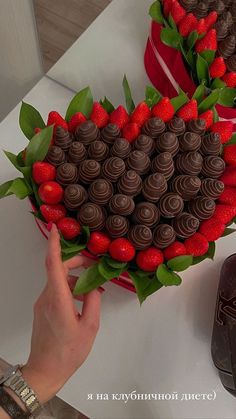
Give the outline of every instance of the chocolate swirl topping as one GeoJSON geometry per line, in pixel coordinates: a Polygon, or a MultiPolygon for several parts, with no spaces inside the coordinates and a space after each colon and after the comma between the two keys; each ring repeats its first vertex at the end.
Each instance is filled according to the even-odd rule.
{"type": "Polygon", "coordinates": [[[156,172],[160,173],[164,176],[166,180],[170,179],[174,173],[174,164],[172,156],[169,152],[165,152],[161,153],[152,160],[152,164],[151,167],[153,172],[156,173],[156,172]]]}
{"type": "Polygon", "coordinates": [[[203,1],[198,3],[196,9],[195,7],[194,13],[198,20],[199,19],[206,17],[208,12],[208,5],[203,2],[203,1]]]}
{"type": "Polygon", "coordinates": [[[54,141],[54,144],[59,147],[64,151],[68,151],[72,143],[72,139],[68,131],[67,131],[63,128],[61,126],[57,126],[56,129],[54,141]]]}
{"type": "Polygon", "coordinates": [[[122,159],[124,159],[128,157],[131,151],[131,146],[129,142],[126,139],[122,138],[117,138],[114,143],[110,151],[110,155],[114,157],[118,157],[122,159]]]}
{"type": "Polygon", "coordinates": [[[200,149],[201,145],[201,137],[200,135],[193,132],[186,132],[185,134],[179,137],[179,143],[180,151],[183,152],[193,151],[197,151],[200,149]]]}
{"type": "Polygon", "coordinates": [[[102,139],[105,143],[109,144],[113,144],[115,140],[115,139],[119,138],[121,134],[120,130],[116,124],[113,124],[111,123],[102,129],[101,134],[102,139]]]}
{"type": "Polygon", "coordinates": [[[202,169],[203,159],[200,153],[196,152],[187,152],[189,153],[184,153],[180,155],[178,155],[175,161],[175,164],[177,172],[181,174],[198,175],[201,171],[202,169]]]}
{"type": "Polygon", "coordinates": [[[226,21],[222,20],[216,22],[215,27],[217,34],[217,40],[220,41],[221,41],[227,37],[229,31],[229,27],[226,21]]]}
{"type": "Polygon", "coordinates": [[[173,132],[176,136],[183,135],[186,129],[186,126],[184,120],[181,118],[176,116],[169,122],[167,127],[168,131],[173,132]]]}
{"type": "Polygon", "coordinates": [[[83,186],[76,184],[71,184],[66,187],[64,193],[64,203],[67,209],[72,211],[77,210],[87,201],[88,197],[87,191],[85,190],[83,186]]]}
{"type": "Polygon", "coordinates": [[[80,126],[76,129],[75,134],[75,138],[78,142],[79,141],[85,145],[89,145],[90,144],[94,141],[100,138],[100,132],[98,128],[94,123],[93,121],[89,120],[80,124],[80,126]]]}
{"type": "Polygon", "coordinates": [[[131,152],[127,160],[126,161],[126,166],[128,170],[132,170],[136,171],[139,175],[142,175],[148,172],[150,168],[151,163],[149,158],[148,155],[143,152],[138,150],[135,150],[131,152]]]}
{"type": "Polygon", "coordinates": [[[200,196],[189,202],[188,208],[190,213],[201,221],[204,220],[209,219],[213,214],[215,210],[215,201],[208,197],[204,197],[200,196]]]}
{"type": "Polygon", "coordinates": [[[115,238],[122,237],[128,232],[130,225],[128,219],[120,215],[111,215],[107,218],[106,223],[106,229],[110,237],[115,238]]]}
{"type": "Polygon", "coordinates": [[[205,120],[201,119],[194,119],[189,121],[187,127],[189,132],[191,132],[200,135],[200,136],[204,134],[205,132],[206,124],[205,120]]]}
{"type": "Polygon", "coordinates": [[[102,168],[102,172],[103,176],[112,182],[116,182],[119,178],[125,171],[125,165],[124,161],[120,158],[116,157],[110,157],[104,162],[102,168]]]}
{"type": "Polygon", "coordinates": [[[172,226],[167,224],[159,224],[155,229],[153,233],[153,241],[154,245],[158,248],[163,249],[167,247],[172,243],[175,241],[176,235],[174,230],[172,226]]]}
{"type": "Polygon", "coordinates": [[[91,231],[100,230],[104,227],[105,223],[106,214],[104,210],[99,206],[97,204],[91,203],[85,203],[80,209],[77,216],[78,220],[79,221],[81,225],[89,227],[91,231]]]}
{"type": "Polygon", "coordinates": [[[162,216],[168,218],[172,218],[178,215],[182,212],[184,207],[184,203],[182,197],[179,195],[175,193],[168,193],[163,195],[160,199],[158,207],[162,216]]]}
{"type": "Polygon", "coordinates": [[[131,215],[134,210],[135,206],[135,204],[132,198],[123,194],[115,194],[111,199],[109,203],[109,208],[112,213],[125,216],[131,215]]]}
{"type": "Polygon", "coordinates": [[[236,70],[236,54],[233,55],[229,58],[227,59],[226,64],[227,68],[229,72],[233,71],[234,73],[236,70]]]}
{"type": "Polygon", "coordinates": [[[191,236],[198,230],[199,226],[199,220],[191,214],[184,212],[175,218],[172,223],[174,229],[178,238],[184,239],[187,238],[191,236]]]}
{"type": "Polygon", "coordinates": [[[149,156],[154,152],[155,148],[155,144],[154,140],[150,137],[146,135],[139,135],[137,139],[135,140],[134,145],[134,149],[141,151],[145,153],[149,156]]]}
{"type": "Polygon", "coordinates": [[[89,158],[100,162],[101,161],[107,158],[107,157],[109,153],[109,149],[107,145],[103,142],[99,140],[97,140],[90,144],[88,151],[89,158]]]}
{"type": "Polygon", "coordinates": [[[212,132],[202,138],[202,142],[200,152],[204,155],[219,155],[221,150],[221,145],[220,136],[218,133],[214,133],[212,132]]]}
{"type": "Polygon", "coordinates": [[[141,203],[137,204],[133,213],[132,218],[134,224],[141,224],[145,225],[149,227],[153,227],[158,223],[160,219],[160,215],[159,210],[155,204],[148,202],[139,202],[141,203]]]}
{"type": "Polygon", "coordinates": [[[158,201],[162,195],[166,192],[167,188],[167,182],[165,178],[162,174],[158,173],[154,173],[156,174],[150,175],[144,180],[143,185],[143,195],[147,201],[154,202],[154,203],[158,201]]]}
{"type": "Polygon", "coordinates": [[[132,226],[128,233],[128,238],[132,243],[137,250],[143,250],[149,247],[152,243],[153,238],[151,229],[148,227],[144,225],[135,225],[133,226],[132,226]]]}
{"type": "Polygon", "coordinates": [[[216,11],[218,15],[220,15],[224,12],[225,8],[224,2],[221,0],[216,0],[215,2],[210,5],[210,11],[216,11]]]}
{"type": "Polygon", "coordinates": [[[214,200],[218,199],[223,192],[224,190],[224,183],[216,179],[207,178],[202,180],[200,191],[201,195],[208,197],[214,200]]]}
{"type": "Polygon", "coordinates": [[[56,146],[51,146],[46,156],[46,161],[56,167],[60,165],[66,161],[66,157],[65,153],[60,147],[56,146]]]}
{"type": "Polygon", "coordinates": [[[226,23],[228,26],[229,29],[233,24],[233,18],[231,13],[228,9],[228,11],[224,11],[224,12],[221,17],[220,21],[221,23],[226,22],[226,23]]]}
{"type": "Polygon", "coordinates": [[[179,142],[177,136],[172,132],[165,132],[157,139],[156,144],[156,148],[158,152],[168,152],[173,156],[174,156],[178,153],[179,147],[179,142]]]}
{"type": "Polygon", "coordinates": [[[220,55],[221,56],[225,59],[227,59],[233,55],[235,50],[236,40],[235,36],[233,35],[229,35],[229,36],[220,42],[218,46],[218,51],[220,55]]]}
{"type": "Polygon", "coordinates": [[[96,179],[90,186],[88,192],[89,197],[90,201],[99,205],[104,205],[108,203],[111,198],[113,194],[113,189],[112,184],[108,181],[104,179],[96,179]]]}
{"type": "Polygon", "coordinates": [[[162,119],[155,117],[152,118],[147,120],[143,126],[142,129],[142,133],[153,138],[156,138],[165,131],[165,124],[162,119]]]}
{"type": "Polygon", "coordinates": [[[93,182],[96,178],[98,178],[101,172],[101,167],[99,163],[97,161],[93,160],[85,160],[80,164],[79,169],[79,176],[80,180],[84,183],[89,183],[93,182]]]}
{"type": "Polygon", "coordinates": [[[68,161],[77,165],[82,161],[86,159],[87,153],[85,146],[82,143],[75,141],[71,144],[68,154],[68,161]]]}
{"type": "Polygon", "coordinates": [[[181,175],[174,178],[171,184],[171,190],[179,195],[186,201],[190,200],[197,196],[201,186],[201,181],[197,176],[185,175],[181,175]]]}
{"type": "Polygon", "coordinates": [[[194,10],[197,5],[198,1],[199,0],[180,0],[180,4],[182,5],[187,12],[190,12],[194,10]]]}
{"type": "Polygon", "coordinates": [[[230,34],[235,35],[236,35],[236,23],[233,23],[229,30],[230,34]]]}
{"type": "Polygon", "coordinates": [[[131,196],[135,196],[139,194],[141,192],[142,188],[142,182],[141,178],[135,171],[131,170],[125,172],[119,180],[117,186],[118,191],[122,194],[128,195],[131,196]]]}
{"type": "Polygon", "coordinates": [[[64,163],[58,167],[57,170],[56,179],[58,183],[64,186],[68,185],[69,184],[73,184],[77,182],[78,178],[78,172],[77,168],[74,164],[70,163],[64,163]]]}
{"type": "Polygon", "coordinates": [[[223,173],[225,169],[225,163],[223,159],[217,156],[208,156],[204,158],[203,163],[202,172],[201,172],[203,176],[212,178],[216,179],[220,177],[223,173]]]}

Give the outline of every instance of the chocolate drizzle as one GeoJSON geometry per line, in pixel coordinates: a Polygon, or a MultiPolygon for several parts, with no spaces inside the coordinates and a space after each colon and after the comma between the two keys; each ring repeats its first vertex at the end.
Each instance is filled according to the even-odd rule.
{"type": "Polygon", "coordinates": [[[132,198],[123,194],[115,194],[111,199],[109,203],[109,208],[112,213],[125,216],[131,215],[134,210],[135,206],[135,204],[132,198]]]}
{"type": "Polygon", "coordinates": [[[200,173],[206,177],[208,177],[216,179],[220,177],[223,173],[225,169],[225,163],[223,159],[219,157],[215,156],[207,156],[206,158],[205,156],[203,163],[202,172],[200,173]]]}
{"type": "Polygon", "coordinates": [[[196,7],[194,11],[195,17],[196,15],[197,19],[200,19],[206,17],[208,13],[208,6],[205,2],[201,1],[203,2],[199,2],[196,7]]]}
{"type": "Polygon", "coordinates": [[[147,120],[143,126],[142,129],[142,133],[153,138],[156,138],[165,131],[165,124],[162,119],[155,117],[152,118],[147,120]]]}
{"type": "Polygon", "coordinates": [[[78,172],[77,168],[74,164],[70,163],[65,163],[61,165],[57,168],[57,170],[56,179],[58,183],[64,186],[68,185],[69,184],[73,184],[77,182],[78,178],[78,172]]]}
{"type": "Polygon", "coordinates": [[[138,204],[137,204],[133,213],[132,218],[132,219],[135,224],[142,224],[147,226],[151,228],[153,227],[159,222],[160,218],[160,214],[158,209],[156,205],[152,203],[148,202],[142,202],[138,204]]]}
{"type": "Polygon", "coordinates": [[[202,135],[205,133],[206,124],[205,120],[201,119],[193,119],[188,122],[188,131],[201,136],[202,135]]]}
{"type": "Polygon", "coordinates": [[[152,164],[151,167],[153,172],[156,173],[156,172],[160,173],[164,176],[166,180],[170,179],[174,173],[174,164],[172,156],[169,152],[165,152],[161,153],[152,160],[152,164]]]}
{"type": "Polygon", "coordinates": [[[90,144],[94,141],[100,138],[100,132],[98,128],[93,122],[93,121],[88,120],[80,124],[78,128],[76,129],[75,134],[75,138],[78,142],[79,141],[85,145],[89,145],[90,144]]]}
{"type": "Polygon", "coordinates": [[[235,36],[233,35],[229,35],[229,36],[220,42],[218,46],[218,51],[221,56],[225,59],[227,59],[232,56],[235,50],[236,40],[235,36]]]}
{"type": "Polygon", "coordinates": [[[112,184],[108,181],[104,179],[96,179],[90,186],[88,192],[90,201],[99,205],[104,205],[108,203],[111,198],[113,194],[113,189],[112,184]]]}
{"type": "Polygon", "coordinates": [[[140,175],[142,175],[148,172],[150,168],[151,163],[149,158],[147,154],[146,155],[143,151],[135,150],[130,153],[130,154],[127,160],[126,159],[126,164],[127,170],[133,170],[140,175]]]}
{"type": "Polygon", "coordinates": [[[189,206],[188,208],[190,213],[201,221],[204,220],[209,219],[213,214],[215,210],[215,201],[208,197],[202,197],[200,196],[189,202],[189,206]]]}
{"type": "Polygon", "coordinates": [[[149,247],[152,243],[153,238],[151,229],[148,227],[144,225],[135,225],[130,228],[130,229],[128,233],[128,239],[133,243],[134,247],[138,250],[143,250],[149,247]]]}
{"type": "Polygon", "coordinates": [[[103,142],[99,140],[92,142],[88,149],[88,152],[89,158],[95,160],[99,162],[106,159],[109,153],[109,149],[107,145],[103,142]]]}
{"type": "Polygon", "coordinates": [[[159,224],[155,229],[153,233],[153,241],[154,245],[158,248],[163,249],[167,247],[172,243],[175,241],[176,235],[174,230],[172,226],[167,224],[159,224]]]}
{"type": "Polygon", "coordinates": [[[224,190],[224,183],[216,179],[207,178],[202,180],[200,191],[201,195],[208,197],[215,200],[218,199],[223,192],[224,190]]]}
{"type": "Polygon", "coordinates": [[[68,154],[68,161],[77,165],[82,161],[86,159],[87,153],[85,146],[82,143],[74,141],[70,147],[68,154]]]}
{"type": "Polygon", "coordinates": [[[139,194],[141,192],[142,188],[142,182],[141,178],[135,171],[131,170],[125,172],[119,180],[117,186],[118,191],[122,194],[128,195],[131,196],[135,196],[139,194]]]}
{"type": "Polygon", "coordinates": [[[226,64],[228,71],[231,72],[231,71],[234,72],[236,71],[236,54],[234,54],[229,58],[227,59],[226,64]]]}
{"type": "Polygon", "coordinates": [[[113,124],[111,123],[102,129],[101,134],[102,140],[106,143],[110,145],[113,144],[116,139],[120,137],[121,133],[119,128],[118,128],[116,124],[113,124]]]}
{"type": "Polygon", "coordinates": [[[184,8],[187,12],[191,12],[192,11],[196,8],[198,1],[199,0],[180,0],[180,3],[184,8]]]}
{"type": "Polygon", "coordinates": [[[85,190],[83,186],[76,184],[71,184],[66,187],[64,193],[64,203],[67,209],[72,211],[77,210],[87,201],[88,197],[87,191],[85,190]]]}
{"type": "Polygon", "coordinates": [[[192,132],[186,132],[185,134],[179,137],[179,141],[180,151],[182,152],[197,151],[200,149],[201,145],[201,137],[199,134],[192,132]]]}
{"type": "Polygon", "coordinates": [[[150,137],[146,135],[140,135],[135,141],[133,145],[134,147],[134,149],[141,151],[145,153],[149,156],[154,152],[155,148],[155,144],[154,140],[150,137]]]}
{"type": "Polygon", "coordinates": [[[119,215],[111,215],[107,218],[106,223],[106,228],[109,235],[113,238],[123,237],[129,230],[130,225],[128,219],[123,216],[119,215]]]}
{"type": "Polygon", "coordinates": [[[124,159],[128,157],[131,151],[131,146],[127,140],[123,138],[117,138],[114,143],[110,151],[110,155],[114,157],[118,157],[122,159],[124,159]]]}
{"type": "Polygon", "coordinates": [[[184,239],[187,238],[191,236],[198,230],[199,226],[199,220],[195,217],[188,213],[184,212],[178,216],[173,220],[172,224],[178,238],[184,239]]]}
{"type": "Polygon", "coordinates": [[[159,201],[158,205],[160,212],[163,217],[170,218],[176,217],[178,215],[182,212],[184,207],[184,203],[182,197],[179,195],[175,193],[167,193],[162,196],[159,201]]]}
{"type": "Polygon", "coordinates": [[[185,123],[183,119],[179,117],[175,116],[168,124],[167,129],[168,127],[168,131],[173,132],[176,136],[183,135],[186,129],[185,123]]]}
{"type": "Polygon", "coordinates": [[[94,181],[95,179],[99,177],[101,171],[101,167],[99,163],[97,161],[93,160],[85,160],[80,164],[79,169],[79,176],[80,180],[84,183],[90,183],[94,181]]]}
{"type": "Polygon", "coordinates": [[[68,131],[67,131],[60,126],[57,126],[56,129],[54,141],[54,144],[59,147],[64,151],[68,151],[72,143],[72,139],[68,131]]]}
{"type": "Polygon", "coordinates": [[[91,231],[100,230],[104,227],[105,223],[106,214],[104,210],[99,206],[97,204],[91,203],[85,203],[80,209],[77,216],[79,221],[81,225],[89,227],[91,231]]]}
{"type": "Polygon", "coordinates": [[[143,194],[146,200],[147,200],[154,203],[158,201],[162,195],[166,192],[167,188],[167,182],[165,178],[162,174],[158,173],[154,173],[156,174],[150,175],[144,180],[143,185],[143,194]]]}
{"type": "Polygon", "coordinates": [[[66,155],[65,153],[60,147],[56,146],[51,146],[46,156],[46,161],[56,167],[57,167],[66,161],[66,155]]]}
{"type": "Polygon", "coordinates": [[[201,181],[197,176],[185,175],[182,175],[175,177],[171,183],[171,190],[176,193],[178,194],[186,201],[193,199],[198,193],[200,189],[201,185],[201,181]]]}
{"type": "Polygon", "coordinates": [[[176,159],[175,162],[175,166],[178,173],[181,174],[197,175],[201,172],[203,163],[203,159],[200,153],[196,152],[189,152],[187,153],[179,154],[176,159]]]}
{"type": "Polygon", "coordinates": [[[168,152],[173,156],[175,156],[178,152],[179,148],[179,144],[177,136],[172,132],[166,132],[161,135],[161,136],[157,138],[156,143],[156,148],[158,152],[168,152]]]}
{"type": "Polygon", "coordinates": [[[200,148],[200,150],[202,154],[207,155],[219,155],[221,150],[222,145],[221,147],[220,135],[217,133],[213,133],[213,132],[206,135],[202,138],[201,150],[200,148]]]}
{"type": "Polygon", "coordinates": [[[125,165],[124,161],[120,158],[116,157],[110,157],[104,162],[102,168],[102,172],[103,176],[112,182],[117,182],[117,181],[119,178],[125,171],[125,165]]]}

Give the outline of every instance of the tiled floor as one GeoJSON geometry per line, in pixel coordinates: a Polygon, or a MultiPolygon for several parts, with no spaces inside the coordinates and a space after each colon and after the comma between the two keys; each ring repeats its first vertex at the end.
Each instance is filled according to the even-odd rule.
{"type": "Polygon", "coordinates": [[[112,0],[34,0],[35,17],[38,30],[40,45],[43,58],[44,70],[47,71],[63,54],[84,31],[92,22],[104,9],[112,0]]]}

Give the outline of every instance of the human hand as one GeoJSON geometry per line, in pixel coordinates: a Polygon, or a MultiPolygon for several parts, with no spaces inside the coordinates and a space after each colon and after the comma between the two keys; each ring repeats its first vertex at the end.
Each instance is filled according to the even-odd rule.
{"type": "Polygon", "coordinates": [[[92,348],[99,326],[101,294],[97,289],[83,296],[83,305],[81,313],[78,313],[68,284],[68,280],[73,281],[73,277],[69,277],[69,270],[81,266],[87,267],[91,263],[88,258],[81,256],[77,256],[63,263],[61,259],[60,237],[55,225],[53,225],[50,236],[46,264],[48,281],[42,293],[36,302],[34,308],[34,317],[32,338],[31,345],[31,352],[27,364],[23,367],[22,372],[25,379],[34,390],[41,402],[44,403],[53,397],[73,374],[84,362],[92,348]]]}

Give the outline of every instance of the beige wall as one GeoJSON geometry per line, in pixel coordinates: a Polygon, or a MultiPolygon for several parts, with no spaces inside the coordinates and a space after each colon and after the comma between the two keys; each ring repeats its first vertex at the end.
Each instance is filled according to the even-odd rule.
{"type": "Polygon", "coordinates": [[[34,85],[42,77],[42,67],[39,49],[32,3],[32,0],[0,0],[0,121],[11,110],[34,85]]]}

